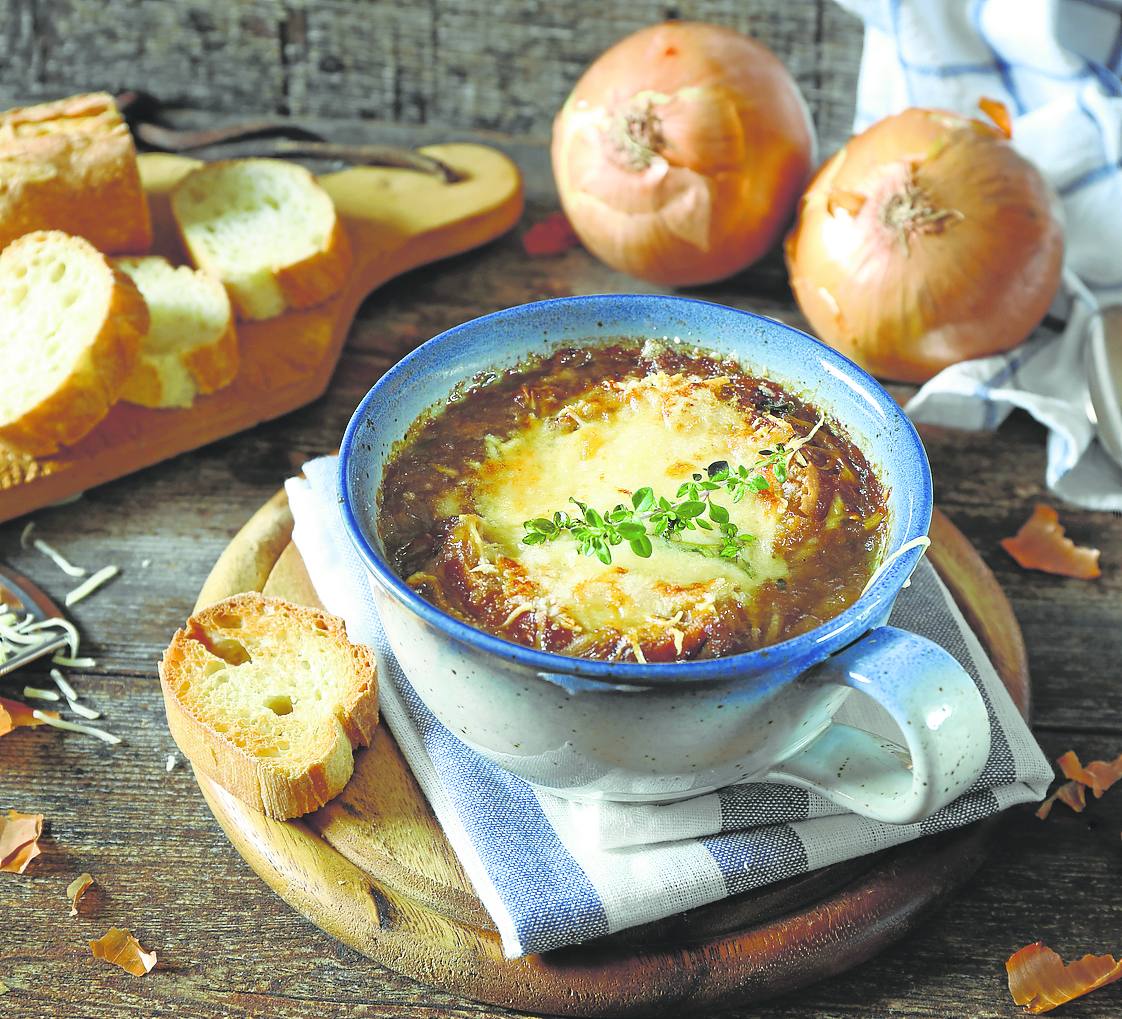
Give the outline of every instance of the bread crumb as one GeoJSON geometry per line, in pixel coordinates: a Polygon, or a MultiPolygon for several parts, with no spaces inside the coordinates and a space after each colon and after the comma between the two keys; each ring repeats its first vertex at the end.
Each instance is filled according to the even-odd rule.
{"type": "Polygon", "coordinates": [[[177,756],[173,753],[168,753],[166,760],[166,772],[170,773],[177,766],[178,760],[177,756]]]}
{"type": "Polygon", "coordinates": [[[142,568],[146,569],[150,567],[152,562],[151,558],[145,558],[140,564],[142,568]]]}

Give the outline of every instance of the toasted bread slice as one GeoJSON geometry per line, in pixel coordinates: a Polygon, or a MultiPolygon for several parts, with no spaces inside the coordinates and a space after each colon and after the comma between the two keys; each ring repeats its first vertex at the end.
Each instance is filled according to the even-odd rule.
{"type": "Polygon", "coordinates": [[[318,808],[341,791],[353,772],[353,748],[370,743],[377,721],[377,684],[372,650],[349,643],[342,621],[323,612],[254,592],[234,596],[198,612],[173,637],[159,667],[169,728],[178,746],[198,769],[242,801],[277,819],[294,817],[318,808]]]}
{"type": "Polygon", "coordinates": [[[149,208],[140,181],[136,153],[130,132],[110,94],[94,93],[0,113],[0,249],[21,235],[37,230],[57,229],[86,238],[98,249],[110,253],[140,253],[148,250],[152,237],[149,208]]]}
{"type": "Polygon", "coordinates": [[[148,329],[148,310],[136,286],[86,240],[56,231],[28,233],[0,252],[0,363],[3,367],[3,384],[0,388],[0,440],[35,455],[46,455],[81,438],[105,417],[136,364],[141,335],[148,329]]]}
{"type": "Polygon", "coordinates": [[[150,311],[150,326],[141,343],[138,363],[125,385],[120,398],[133,403],[158,408],[191,406],[198,393],[208,394],[229,384],[237,374],[239,363],[238,344],[230,300],[224,287],[216,279],[186,266],[176,267],[160,256],[116,259],[114,265],[135,282],[150,311]]]}
{"type": "Polygon", "coordinates": [[[187,175],[172,191],[171,206],[178,230],[194,263],[226,284],[241,318],[260,319],[277,316],[289,308],[305,308],[325,301],[341,289],[351,266],[350,245],[330,197],[307,170],[294,164],[271,159],[248,159],[211,163],[187,175]]]}

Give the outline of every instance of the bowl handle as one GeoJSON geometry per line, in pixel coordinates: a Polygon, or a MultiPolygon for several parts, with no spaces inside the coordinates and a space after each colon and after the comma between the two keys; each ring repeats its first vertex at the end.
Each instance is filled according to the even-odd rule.
{"type": "Polygon", "coordinates": [[[900,746],[865,731],[833,722],[813,741],[773,768],[767,780],[809,788],[848,810],[881,821],[898,824],[916,822],[951,802],[973,785],[984,768],[990,752],[990,725],[986,706],[974,680],[948,652],[930,640],[897,628],[883,625],[799,677],[799,683],[830,684],[851,688],[873,699],[886,710],[901,730],[906,746],[900,746]]]}

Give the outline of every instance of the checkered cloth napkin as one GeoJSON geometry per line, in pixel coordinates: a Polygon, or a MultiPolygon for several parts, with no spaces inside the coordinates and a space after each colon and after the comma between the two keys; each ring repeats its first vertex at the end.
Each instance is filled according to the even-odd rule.
{"type": "Polygon", "coordinates": [[[1122,468],[1108,457],[1095,437],[1084,366],[1084,347],[1101,324],[1097,311],[1122,302],[1122,80],[1122,0],[837,0],[866,21],[866,36],[859,81],[855,131],[908,106],[938,107],[976,116],[980,97],[1002,100],[1013,115],[1013,145],[1042,171],[1060,198],[1066,229],[1065,275],[1062,292],[1044,325],[1012,352],[951,366],[925,385],[905,409],[916,422],[993,430],[1018,406],[1049,428],[1047,484],[1060,497],[1087,508],[1122,511],[1122,468]]]}
{"type": "MultiPolygon", "coordinates": [[[[794,787],[748,783],[670,805],[576,804],[536,790],[470,750],[426,709],[395,661],[379,623],[367,573],[344,530],[337,494],[337,457],[312,460],[286,487],[295,522],[293,537],[325,608],[345,619],[351,639],[374,647],[378,657],[380,710],[481,899],[495,921],[508,957],[547,951],[657,919],[827,865],[975,821],[1014,804],[1041,799],[1053,773],[977,641],[932,568],[923,562],[899,600],[890,623],[925,635],[946,647],[974,677],[989,709],[992,749],[986,768],[974,787],[952,804],[919,823],[893,826],[849,814],[814,794],[794,787]]],[[[893,725],[854,696],[847,700],[841,720],[893,738],[893,725]]]]}

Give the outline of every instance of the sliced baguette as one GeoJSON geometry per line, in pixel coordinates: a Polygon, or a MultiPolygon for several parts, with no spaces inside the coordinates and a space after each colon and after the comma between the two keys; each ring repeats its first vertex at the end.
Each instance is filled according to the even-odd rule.
{"type": "Polygon", "coordinates": [[[138,363],[125,385],[120,398],[143,406],[158,408],[191,406],[197,393],[211,393],[229,384],[238,373],[239,352],[230,299],[223,285],[214,278],[185,266],[175,267],[160,256],[115,259],[114,265],[135,282],[150,311],[150,326],[141,343],[138,363]]]}
{"type": "Polygon", "coordinates": [[[129,129],[109,94],[95,93],[0,113],[0,249],[18,237],[36,230],[57,229],[86,238],[97,248],[108,253],[139,253],[148,250],[152,236],[148,203],[141,186],[135,149],[129,129]]]}
{"type": "Polygon", "coordinates": [[[171,207],[182,241],[195,264],[227,285],[240,317],[257,320],[277,316],[289,308],[307,308],[328,299],[342,288],[351,265],[351,247],[331,199],[307,170],[294,164],[271,159],[247,159],[212,163],[188,174],[172,191],[171,207]]]}
{"type": "Polygon", "coordinates": [[[136,364],[141,336],[148,328],[148,310],[136,286],[86,240],[55,231],[26,234],[0,251],[0,363],[4,368],[0,399],[0,440],[29,453],[44,456],[80,439],[105,417],[136,364]]]}
{"type": "Polygon", "coordinates": [[[257,593],[234,596],[198,612],[172,639],[159,668],[169,728],[179,748],[198,769],[242,801],[278,820],[301,815],[321,806],[341,791],[353,773],[353,748],[370,743],[377,721],[377,688],[373,652],[348,642],[342,621],[323,612],[257,593]]]}

